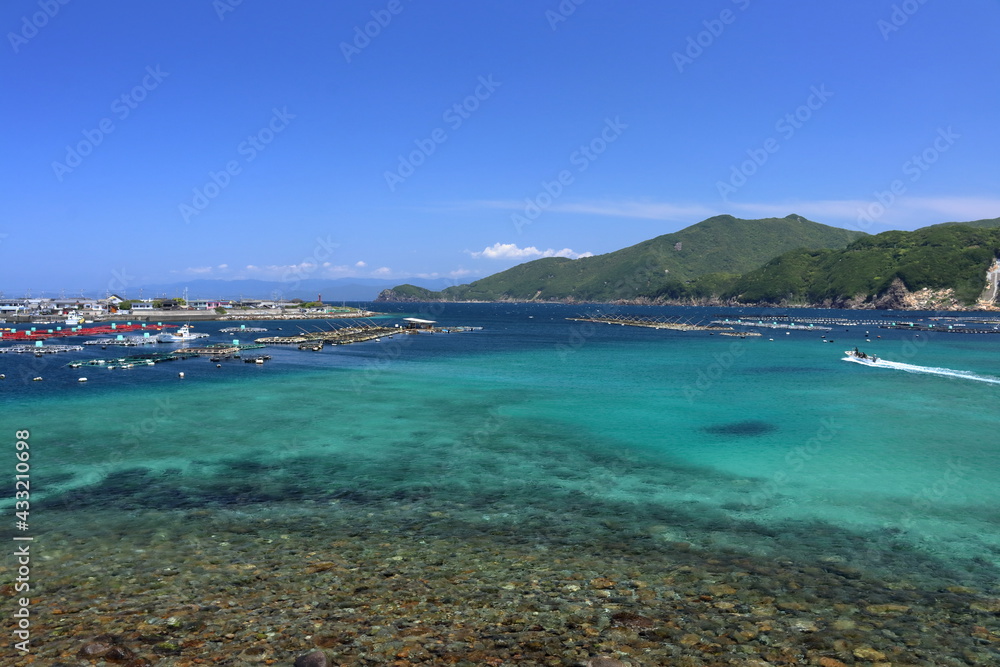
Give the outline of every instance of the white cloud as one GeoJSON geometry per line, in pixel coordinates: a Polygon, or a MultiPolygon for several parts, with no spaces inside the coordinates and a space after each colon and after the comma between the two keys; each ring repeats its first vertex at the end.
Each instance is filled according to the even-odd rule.
{"type": "Polygon", "coordinates": [[[545,257],[565,257],[573,259],[592,256],[591,252],[578,253],[568,248],[557,251],[553,249],[541,250],[533,246],[519,248],[515,243],[503,244],[499,242],[478,252],[467,251],[473,258],[500,259],[531,259],[545,257]]]}
{"type": "Polygon", "coordinates": [[[206,267],[188,267],[179,271],[171,271],[171,273],[178,273],[188,275],[205,275],[213,273],[213,267],[208,266],[206,267]]]}
{"type": "Polygon", "coordinates": [[[359,261],[355,263],[355,267],[359,268],[363,268],[367,266],[367,263],[363,261],[359,261]]]}
{"type": "MultiPolygon", "coordinates": [[[[621,201],[600,200],[577,202],[557,202],[545,208],[545,212],[572,213],[618,217],[661,220],[694,221],[700,220],[718,213],[715,208],[698,204],[659,202],[644,200],[627,200],[621,201]]],[[[481,200],[468,203],[468,207],[498,209],[522,211],[525,207],[524,200],[481,200]]]]}
{"type": "Polygon", "coordinates": [[[923,226],[945,222],[961,222],[1000,216],[1000,198],[970,197],[926,197],[908,196],[904,194],[885,206],[875,199],[853,199],[747,203],[732,203],[730,212],[736,215],[770,217],[783,217],[795,212],[817,222],[875,233],[891,229],[915,229],[923,226]]]}
{"type": "Polygon", "coordinates": [[[379,276],[387,276],[391,274],[391,270],[387,267],[380,267],[372,272],[372,275],[379,276]]]}
{"type": "MultiPolygon", "coordinates": [[[[637,219],[675,221],[690,225],[712,216],[726,214],[747,218],[782,217],[795,213],[824,224],[861,229],[875,233],[889,229],[910,229],[942,222],[975,220],[1000,216],[1000,198],[989,196],[956,196],[924,197],[900,195],[878,215],[871,215],[873,222],[862,224],[861,213],[869,210],[880,212],[875,196],[865,199],[780,200],[749,202],[713,202],[706,204],[683,202],[655,201],[646,199],[567,201],[557,202],[546,208],[545,212],[568,213],[637,219]]],[[[520,211],[524,209],[524,200],[479,200],[459,205],[467,209],[481,208],[520,211]]]]}

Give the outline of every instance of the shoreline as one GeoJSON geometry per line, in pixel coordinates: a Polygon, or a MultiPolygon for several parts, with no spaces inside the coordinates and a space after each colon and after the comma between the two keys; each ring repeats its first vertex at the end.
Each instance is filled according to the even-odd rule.
{"type": "MultiPolygon", "coordinates": [[[[257,321],[290,320],[343,319],[365,318],[392,314],[383,312],[364,310],[348,313],[292,313],[286,312],[276,313],[270,310],[241,311],[237,313],[231,312],[224,314],[201,311],[176,311],[172,310],[138,314],[121,315],[117,313],[92,317],[86,320],[94,323],[103,322],[134,321],[142,322],[161,321],[257,321]]],[[[6,316],[6,324],[27,324],[34,320],[45,320],[46,316],[39,315],[27,316],[6,316]]],[[[54,324],[62,326],[66,325],[53,319],[54,324]]],[[[63,314],[56,319],[68,317],[63,314]]]]}
{"type": "Polygon", "coordinates": [[[645,299],[630,299],[607,301],[594,301],[565,299],[545,300],[521,300],[513,299],[491,300],[436,300],[432,301],[420,300],[394,299],[390,300],[382,299],[372,303],[401,304],[518,304],[597,306],[643,306],[662,307],[755,309],[822,310],[842,310],[852,312],[872,311],[877,312],[938,312],[961,313],[991,313],[1000,311],[1000,306],[979,305],[960,308],[928,308],[915,306],[903,308],[878,308],[870,304],[863,307],[851,307],[845,304],[836,304],[766,303],[762,302],[746,303],[733,303],[710,300],[699,302],[668,300],[660,301],[645,299]]]}
{"type": "MultiPolygon", "coordinates": [[[[344,501],[322,508],[257,507],[253,513],[215,507],[180,510],[133,510],[127,517],[100,510],[71,527],[37,536],[49,560],[34,603],[33,657],[51,664],[115,648],[149,664],[189,667],[199,664],[274,664],[290,667],[297,657],[319,650],[336,665],[535,665],[581,667],[599,656],[613,657],[615,666],[808,664],[835,667],[851,664],[944,665],[963,655],[975,664],[996,664],[1000,627],[996,590],[953,585],[905,572],[889,578],[868,571],[850,558],[864,543],[813,560],[796,553],[770,557],[643,536],[627,525],[595,524],[595,531],[566,534],[555,516],[549,535],[508,526],[469,528],[459,507],[422,502],[374,504],[344,501]],[[90,543],[88,558],[81,558],[77,545],[82,538],[90,543]],[[93,577],[93,560],[103,563],[104,577],[93,577]],[[129,535],[127,550],[117,539],[129,535]]],[[[11,665],[31,665],[23,656],[11,665]]]]}

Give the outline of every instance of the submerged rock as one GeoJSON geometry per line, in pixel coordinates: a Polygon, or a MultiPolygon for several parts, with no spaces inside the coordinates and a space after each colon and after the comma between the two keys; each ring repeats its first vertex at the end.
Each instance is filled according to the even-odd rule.
{"type": "Polygon", "coordinates": [[[757,420],[744,420],[746,421],[735,422],[704,427],[702,430],[708,433],[715,435],[746,436],[759,436],[776,430],[776,426],[770,423],[757,420]]]}
{"type": "Polygon", "coordinates": [[[616,659],[608,657],[598,657],[590,660],[586,663],[586,667],[627,667],[626,664],[616,659]]]}

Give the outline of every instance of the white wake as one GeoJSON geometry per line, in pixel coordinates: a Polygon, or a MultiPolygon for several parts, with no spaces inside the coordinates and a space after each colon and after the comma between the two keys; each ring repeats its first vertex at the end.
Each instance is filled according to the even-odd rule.
{"type": "Polygon", "coordinates": [[[880,358],[875,363],[848,355],[843,358],[844,361],[849,361],[870,367],[897,370],[912,373],[928,374],[995,384],[1000,384],[1000,378],[980,375],[970,371],[964,371],[945,368],[929,367],[885,360],[880,358]]]}

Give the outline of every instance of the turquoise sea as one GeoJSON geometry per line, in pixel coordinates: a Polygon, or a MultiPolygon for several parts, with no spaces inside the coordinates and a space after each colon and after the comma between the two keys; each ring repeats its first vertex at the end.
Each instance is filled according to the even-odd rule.
{"type": "MultiPolygon", "coordinates": [[[[916,582],[931,589],[957,585],[992,592],[1000,569],[1000,336],[898,332],[864,322],[826,332],[763,330],[762,337],[739,338],[569,321],[567,317],[608,312],[701,319],[779,314],[801,317],[839,316],[871,322],[891,317],[883,312],[788,311],[506,304],[376,304],[393,324],[402,316],[430,317],[445,325],[482,326],[482,331],[404,336],[312,352],[272,347],[265,365],[193,359],[128,370],[68,369],[68,355],[0,355],[0,425],[12,470],[15,430],[30,429],[32,516],[38,535],[74,535],[85,558],[86,538],[79,528],[99,515],[105,527],[156,512],[225,511],[253,515],[323,518],[346,508],[393,511],[386,539],[409,540],[417,528],[422,537],[480,538],[496,535],[537,547],[634,540],[651,549],[682,544],[710,558],[714,552],[801,563],[842,563],[864,574],[916,582]],[[873,368],[845,361],[844,350],[856,347],[905,366],[873,368]]],[[[216,342],[230,339],[215,322],[196,325],[216,342]]],[[[261,323],[272,330],[326,324],[261,323]]],[[[121,553],[131,550],[127,530],[116,537],[121,553]]],[[[110,356],[111,349],[76,353],[76,357],[110,356]]],[[[196,536],[210,530],[193,521],[187,531],[196,536]]],[[[0,504],[12,514],[13,493],[0,504]]],[[[158,556],[144,544],[146,559],[158,556]]]]}

